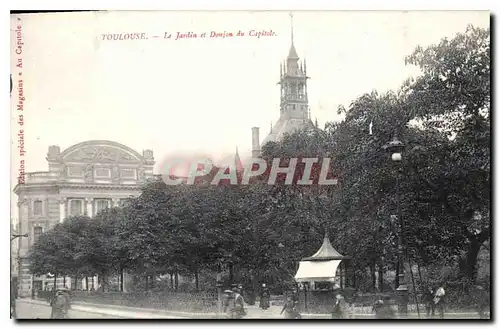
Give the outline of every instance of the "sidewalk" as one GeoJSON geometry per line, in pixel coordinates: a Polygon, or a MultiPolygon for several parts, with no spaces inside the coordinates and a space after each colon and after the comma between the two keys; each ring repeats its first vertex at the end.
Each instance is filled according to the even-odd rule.
{"type": "MultiPolygon", "coordinates": [[[[82,312],[99,314],[111,316],[118,318],[139,319],[211,319],[224,318],[224,316],[218,317],[217,313],[201,313],[174,311],[145,308],[139,308],[114,305],[98,304],[83,302],[75,302],[71,304],[71,309],[82,312]]],[[[280,314],[282,306],[273,305],[267,310],[262,310],[256,305],[246,305],[247,313],[246,319],[282,319],[285,317],[280,314]]],[[[479,319],[478,313],[445,313],[445,319],[479,319]]],[[[306,314],[302,313],[302,319],[331,319],[331,314],[306,314]]],[[[374,315],[369,313],[358,313],[351,315],[350,319],[374,319],[374,315]]],[[[49,304],[45,301],[29,299],[21,299],[18,301],[35,304],[49,306],[49,304]]],[[[419,319],[418,314],[412,312],[408,314],[407,318],[412,319],[419,319]]],[[[425,314],[421,313],[419,318],[426,319],[425,314]]]]}
{"type": "MultiPolygon", "coordinates": [[[[186,313],[181,316],[173,314],[170,312],[154,309],[136,308],[121,306],[77,302],[71,304],[71,309],[83,312],[100,314],[112,316],[117,318],[140,319],[180,319],[195,318],[196,313],[190,314],[186,313]]],[[[30,299],[18,299],[22,302],[40,305],[49,306],[49,303],[45,301],[30,299]]]]}

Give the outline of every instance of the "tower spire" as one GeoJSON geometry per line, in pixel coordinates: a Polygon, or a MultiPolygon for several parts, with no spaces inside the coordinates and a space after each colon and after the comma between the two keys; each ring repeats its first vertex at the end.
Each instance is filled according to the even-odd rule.
{"type": "Polygon", "coordinates": [[[298,56],[294,46],[294,42],[293,23],[293,14],[291,11],[289,15],[290,16],[291,32],[291,45],[288,57],[288,59],[298,60],[298,56]]]}

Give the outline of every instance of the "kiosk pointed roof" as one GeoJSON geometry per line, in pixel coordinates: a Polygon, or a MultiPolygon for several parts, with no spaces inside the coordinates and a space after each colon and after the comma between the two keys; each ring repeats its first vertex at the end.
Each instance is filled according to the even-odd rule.
{"type": "Polygon", "coordinates": [[[334,248],[329,240],[328,236],[326,233],[324,237],[323,243],[319,249],[313,256],[306,258],[302,259],[305,260],[311,261],[318,260],[339,260],[349,258],[342,255],[337,251],[334,248]]]}

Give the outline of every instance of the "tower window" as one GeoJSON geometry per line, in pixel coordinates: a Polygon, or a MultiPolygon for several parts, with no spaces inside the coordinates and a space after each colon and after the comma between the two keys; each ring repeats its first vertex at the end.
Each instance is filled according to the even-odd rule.
{"type": "Polygon", "coordinates": [[[38,216],[42,215],[43,209],[43,205],[42,201],[38,200],[35,200],[33,206],[33,214],[37,216],[38,216]]]}

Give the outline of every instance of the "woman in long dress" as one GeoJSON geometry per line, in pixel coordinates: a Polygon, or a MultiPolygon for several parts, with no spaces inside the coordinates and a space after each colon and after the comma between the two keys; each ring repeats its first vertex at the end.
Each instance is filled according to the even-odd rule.
{"type": "Polygon", "coordinates": [[[262,284],[262,288],[260,294],[260,301],[259,305],[261,309],[266,310],[270,307],[270,294],[269,290],[266,286],[266,284],[262,284]]]}

